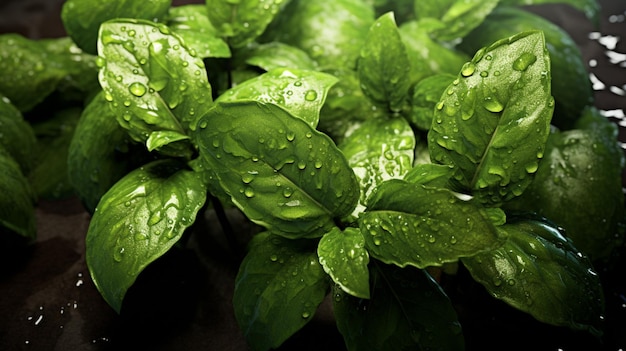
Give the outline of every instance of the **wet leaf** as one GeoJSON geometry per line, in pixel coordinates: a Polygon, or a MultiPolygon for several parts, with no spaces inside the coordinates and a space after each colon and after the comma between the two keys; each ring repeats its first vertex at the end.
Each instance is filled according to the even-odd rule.
{"type": "Polygon", "coordinates": [[[271,103],[282,107],[294,116],[299,117],[315,129],[319,121],[320,111],[325,101],[328,90],[337,82],[337,78],[329,74],[313,71],[288,68],[276,68],[257,77],[248,80],[233,87],[220,96],[217,100],[221,102],[253,100],[264,103],[271,103]]]}
{"type": "MultiPolygon", "coordinates": [[[[464,37],[481,23],[491,12],[498,4],[499,0],[457,0],[448,3],[444,2],[440,5],[418,5],[416,12],[420,19],[425,17],[419,13],[420,7],[430,7],[427,12],[429,16],[436,15],[441,16],[434,17],[442,23],[431,31],[431,35],[438,41],[450,41],[457,40],[464,37]]],[[[420,1],[415,2],[420,4],[420,1]]]]}
{"type": "Polygon", "coordinates": [[[119,181],[103,196],[96,209],[91,220],[86,238],[86,258],[92,279],[101,294],[110,306],[119,313],[126,293],[143,269],[166,252],[179,240],[183,233],[195,220],[196,215],[206,200],[206,189],[198,173],[184,169],[180,163],[170,160],[155,161],[128,174],[119,181]]]}
{"type": "Polygon", "coordinates": [[[337,287],[333,289],[334,300],[333,305],[338,328],[344,338],[348,350],[358,351],[381,350],[428,350],[451,351],[464,349],[464,342],[461,328],[455,311],[448,297],[435,281],[424,271],[410,267],[402,269],[377,263],[373,266],[371,282],[372,300],[358,299],[347,294],[337,287]]]}
{"type": "Polygon", "coordinates": [[[358,199],[358,186],[355,176],[341,152],[336,147],[330,138],[314,129],[307,123],[275,105],[249,102],[219,102],[199,123],[193,138],[199,147],[201,161],[205,168],[214,172],[222,187],[231,197],[232,201],[253,221],[281,235],[292,237],[320,237],[334,226],[332,218],[345,216],[352,211],[358,199]]]}
{"type": "MultiPolygon", "coordinates": [[[[151,133],[157,131],[170,131],[185,135],[189,130],[189,124],[212,105],[211,88],[208,82],[203,61],[184,45],[180,38],[164,25],[141,20],[113,20],[102,24],[99,41],[99,47],[102,64],[99,79],[105,93],[105,98],[110,101],[119,122],[135,141],[146,142],[151,133]]],[[[160,152],[173,156],[182,156],[189,157],[192,151],[191,145],[181,151],[179,147],[166,148],[161,145],[160,152]]]]}
{"type": "Polygon", "coordinates": [[[303,50],[293,46],[277,42],[272,42],[264,44],[250,45],[237,54],[246,58],[245,62],[250,65],[258,67],[268,71],[278,68],[288,68],[304,70],[317,70],[317,63],[309,57],[309,55],[303,50]]]}
{"type": "Polygon", "coordinates": [[[408,265],[423,268],[430,266],[440,266],[447,262],[455,262],[461,257],[467,257],[502,245],[502,239],[489,219],[489,215],[474,202],[462,200],[452,191],[445,189],[430,188],[400,180],[389,180],[380,185],[370,199],[368,209],[359,216],[359,226],[365,239],[366,247],[372,257],[386,263],[404,267],[408,265]]]}
{"type": "Polygon", "coordinates": [[[362,89],[364,94],[376,102],[387,106],[392,111],[397,112],[401,110],[407,96],[410,83],[409,73],[410,69],[409,57],[398,30],[393,13],[390,12],[378,18],[374,24],[370,27],[366,41],[361,51],[357,66],[362,89]]]}
{"type": "Polygon", "coordinates": [[[553,4],[566,4],[571,6],[583,12],[587,18],[593,22],[597,27],[599,24],[600,6],[600,2],[596,0],[500,0],[500,5],[514,5],[523,6],[530,5],[553,4]]]}
{"type": "Polygon", "coordinates": [[[245,337],[253,350],[265,351],[279,346],[312,319],[319,305],[326,295],[329,287],[328,279],[317,259],[315,252],[311,248],[311,242],[307,240],[290,240],[265,232],[255,236],[250,244],[250,250],[241,264],[236,279],[233,300],[235,315],[245,337]]]}
{"type": "Polygon", "coordinates": [[[408,118],[411,123],[422,130],[428,131],[431,127],[435,108],[441,97],[448,87],[454,81],[455,76],[448,74],[437,74],[420,80],[412,89],[412,93],[410,97],[411,112],[408,118]]]}
{"type": "Polygon", "coordinates": [[[465,64],[457,78],[448,88],[437,105],[431,129],[428,134],[429,148],[433,162],[456,167],[455,181],[485,204],[495,205],[520,195],[530,183],[542,157],[549,132],[554,101],[550,94],[550,61],[541,32],[524,32],[512,37],[500,40],[489,46],[478,51],[472,60],[465,64]]]}
{"type": "Polygon", "coordinates": [[[320,263],[325,271],[342,290],[351,295],[356,297],[370,299],[369,280],[369,271],[368,266],[369,260],[369,256],[365,246],[364,239],[358,228],[347,228],[343,231],[336,227],[322,237],[319,243],[317,251],[320,263]]]}
{"type": "Polygon", "coordinates": [[[169,10],[168,17],[166,24],[176,33],[182,38],[187,46],[195,51],[198,57],[205,58],[227,58],[231,57],[231,52],[229,46],[220,36],[217,30],[209,20],[207,8],[205,5],[196,4],[171,7],[169,10]]]}
{"type": "Polygon", "coordinates": [[[0,94],[0,146],[20,167],[21,172],[26,176],[35,165],[35,158],[33,157],[37,141],[33,130],[30,124],[24,119],[21,112],[11,103],[9,99],[0,94]]]}
{"type": "Polygon", "coordinates": [[[352,215],[357,215],[364,210],[369,196],[383,181],[391,179],[401,179],[411,169],[414,155],[414,150],[416,142],[414,133],[406,120],[402,118],[374,118],[366,121],[344,139],[339,146],[353,170],[359,182],[361,191],[359,203],[352,215]]]}
{"type": "Polygon", "coordinates": [[[429,187],[444,188],[448,188],[451,186],[450,181],[453,175],[454,170],[452,166],[428,163],[426,164],[420,164],[416,165],[405,174],[404,179],[405,180],[411,183],[425,185],[429,187]]]}
{"type": "Polygon", "coordinates": [[[34,208],[35,202],[35,195],[27,179],[22,173],[18,164],[4,148],[0,144],[0,193],[3,193],[0,197],[0,233],[3,237],[1,242],[6,243],[7,230],[27,239],[34,239],[37,234],[35,214],[34,208]]]}
{"type": "Polygon", "coordinates": [[[524,220],[509,220],[508,224],[497,228],[509,237],[503,246],[492,251],[479,254],[473,257],[462,259],[463,264],[468,268],[474,279],[484,285],[491,295],[522,311],[527,312],[540,321],[557,326],[565,326],[575,329],[587,330],[599,336],[604,312],[604,298],[599,278],[587,257],[582,254],[551,224],[541,220],[526,219],[524,220]]]}

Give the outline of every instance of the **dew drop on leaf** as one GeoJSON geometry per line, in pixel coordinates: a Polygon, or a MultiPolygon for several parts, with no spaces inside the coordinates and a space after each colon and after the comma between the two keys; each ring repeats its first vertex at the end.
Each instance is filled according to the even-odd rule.
{"type": "Polygon", "coordinates": [[[529,66],[535,62],[536,62],[537,58],[534,54],[527,52],[526,52],[522,54],[513,62],[513,69],[519,71],[525,71],[529,66]]]}
{"type": "Polygon", "coordinates": [[[467,62],[467,64],[466,62],[462,68],[461,73],[461,75],[464,77],[469,77],[474,74],[475,70],[475,65],[471,62],[467,62]]]}
{"type": "Polygon", "coordinates": [[[142,97],[146,92],[147,90],[146,86],[141,83],[137,82],[135,82],[129,85],[129,89],[130,93],[138,97],[142,97]]]}
{"type": "Polygon", "coordinates": [[[316,91],[312,90],[310,90],[305,93],[305,100],[310,101],[315,101],[317,99],[317,95],[316,91]]]}
{"type": "Polygon", "coordinates": [[[485,97],[484,101],[483,106],[486,110],[496,113],[501,112],[503,111],[504,107],[495,97],[485,97]]]}

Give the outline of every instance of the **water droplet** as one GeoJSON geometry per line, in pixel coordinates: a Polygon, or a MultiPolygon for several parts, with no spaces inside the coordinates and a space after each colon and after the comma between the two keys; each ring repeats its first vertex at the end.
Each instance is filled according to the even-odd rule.
{"type": "Polygon", "coordinates": [[[310,317],[310,313],[306,311],[302,313],[302,318],[307,319],[310,317]]]}
{"type": "Polygon", "coordinates": [[[524,71],[537,60],[537,58],[534,54],[527,52],[526,52],[522,54],[513,62],[513,69],[519,71],[524,71]]]}
{"type": "Polygon", "coordinates": [[[247,184],[251,183],[254,179],[254,174],[250,173],[245,173],[242,177],[242,182],[246,184],[247,184]]]}
{"type": "Polygon", "coordinates": [[[291,197],[293,193],[293,189],[289,187],[285,187],[285,189],[283,191],[283,195],[286,199],[287,198],[291,197]]]}
{"type": "Polygon", "coordinates": [[[305,93],[305,100],[309,101],[313,101],[317,99],[317,92],[313,90],[310,90],[305,93]]]}
{"type": "Polygon", "coordinates": [[[295,139],[295,133],[290,131],[286,133],[286,136],[287,140],[291,142],[292,141],[295,139]]]}
{"type": "Polygon", "coordinates": [[[244,190],[244,194],[247,198],[251,198],[255,196],[255,194],[253,189],[249,187],[248,187],[244,190]]]}
{"type": "Polygon", "coordinates": [[[538,169],[538,162],[533,162],[529,164],[525,167],[525,170],[529,173],[535,173],[538,169]]]}
{"type": "Polygon", "coordinates": [[[276,254],[272,254],[270,257],[270,259],[272,262],[276,262],[278,260],[278,256],[276,254]]]}
{"type": "Polygon", "coordinates": [[[136,96],[139,97],[143,96],[146,92],[147,90],[146,86],[141,83],[137,82],[133,82],[135,83],[130,84],[129,89],[130,93],[131,93],[136,96]]]}
{"type": "Polygon", "coordinates": [[[483,107],[487,110],[491,112],[497,113],[502,112],[504,108],[503,104],[498,101],[495,97],[485,97],[484,100],[483,107]]]}
{"type": "Polygon", "coordinates": [[[475,67],[474,63],[470,62],[466,62],[462,68],[461,73],[461,74],[463,77],[467,77],[472,76],[475,71],[475,67]]]}

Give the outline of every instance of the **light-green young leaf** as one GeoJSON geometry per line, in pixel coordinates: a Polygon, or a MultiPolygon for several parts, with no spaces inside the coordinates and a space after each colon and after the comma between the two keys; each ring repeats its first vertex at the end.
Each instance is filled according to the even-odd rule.
{"type": "Polygon", "coordinates": [[[432,125],[428,135],[429,149],[432,160],[437,163],[454,166],[456,170],[454,178],[461,186],[488,205],[496,205],[521,194],[531,181],[542,157],[549,132],[554,100],[550,94],[550,63],[542,32],[534,31],[519,34],[496,42],[490,46],[479,50],[471,61],[466,63],[456,79],[448,88],[437,105],[432,125]]]}
{"type": "Polygon", "coordinates": [[[211,171],[234,203],[253,221],[279,234],[291,237],[320,237],[334,226],[333,218],[349,215],[358,201],[359,191],[355,175],[343,155],[328,136],[315,130],[303,120],[295,117],[276,105],[248,101],[244,102],[220,102],[199,121],[194,137],[200,153],[200,160],[206,169],[211,171]]]}
{"type": "Polygon", "coordinates": [[[170,9],[168,15],[167,25],[184,40],[187,46],[195,51],[200,58],[227,58],[231,57],[231,52],[229,46],[219,35],[217,29],[213,26],[208,17],[206,5],[194,4],[172,7],[170,9]]]}
{"type": "Polygon", "coordinates": [[[241,50],[238,55],[244,58],[246,64],[262,68],[263,70],[270,71],[276,68],[288,68],[306,70],[317,70],[317,63],[303,50],[294,46],[278,42],[264,43],[266,44],[249,45],[241,50]]]}
{"type": "Polygon", "coordinates": [[[164,254],[179,240],[183,233],[195,220],[196,215],[206,200],[206,188],[199,174],[182,168],[180,163],[170,160],[155,161],[128,174],[119,181],[103,196],[94,213],[90,223],[86,239],[86,258],[92,279],[101,294],[108,304],[119,313],[126,293],[141,272],[152,262],[164,254]]]}

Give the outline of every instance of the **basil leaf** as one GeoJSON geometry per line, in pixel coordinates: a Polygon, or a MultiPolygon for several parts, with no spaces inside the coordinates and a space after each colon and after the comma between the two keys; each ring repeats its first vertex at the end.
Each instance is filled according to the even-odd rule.
{"type": "Polygon", "coordinates": [[[587,69],[587,65],[582,56],[578,45],[568,33],[553,23],[537,15],[522,9],[500,6],[477,28],[464,39],[459,48],[468,52],[473,52],[501,38],[525,31],[534,30],[541,30],[545,38],[547,48],[550,58],[551,92],[555,100],[555,113],[551,123],[561,128],[571,128],[586,106],[593,105],[593,92],[587,69]]]}
{"type": "MultiPolygon", "coordinates": [[[[100,72],[99,79],[105,93],[105,98],[111,102],[119,122],[135,141],[145,142],[153,131],[172,131],[181,134],[187,134],[189,123],[202,113],[212,104],[211,88],[208,83],[203,61],[186,48],[179,37],[171,32],[167,26],[146,21],[132,20],[113,20],[102,24],[98,47],[104,64],[100,72]]],[[[161,151],[172,156],[182,156],[189,157],[192,151],[190,144],[186,151],[161,149],[161,151]]]]}
{"type": "Polygon", "coordinates": [[[69,146],[67,162],[69,180],[88,212],[93,213],[98,203],[107,190],[126,174],[142,164],[148,159],[144,148],[135,146],[130,141],[127,133],[117,122],[108,102],[104,98],[104,92],[99,92],[82,112],[69,146]]]}
{"type": "Polygon", "coordinates": [[[369,281],[369,272],[368,268],[369,258],[368,251],[364,248],[365,243],[362,235],[358,228],[347,228],[342,232],[339,228],[335,227],[323,236],[319,243],[317,251],[320,263],[324,270],[343,291],[353,296],[368,299],[370,298],[369,281]]]}
{"type": "Polygon", "coordinates": [[[155,131],[151,133],[146,142],[146,146],[149,151],[158,150],[165,146],[172,147],[176,148],[176,146],[180,145],[180,154],[184,154],[187,150],[186,151],[187,144],[175,143],[181,141],[188,140],[191,138],[184,134],[179,133],[175,131],[155,131]]]}
{"type": "Polygon", "coordinates": [[[101,24],[109,20],[117,18],[131,18],[149,20],[158,20],[164,18],[171,4],[171,0],[152,0],[144,1],[122,0],[92,1],[78,0],[67,0],[63,5],[61,13],[61,17],[65,29],[74,42],[85,52],[93,55],[97,54],[97,47],[98,31],[101,24]]]}
{"type": "Polygon", "coordinates": [[[35,159],[34,157],[37,141],[33,130],[30,124],[24,120],[21,112],[12,104],[8,98],[0,94],[0,124],[1,128],[0,137],[0,149],[4,149],[9,156],[18,163],[20,169],[23,174],[28,174],[35,164],[35,159]]]}
{"type": "Polygon", "coordinates": [[[278,347],[287,339],[311,320],[318,306],[326,296],[329,286],[327,278],[313,251],[309,250],[311,242],[304,240],[288,240],[265,231],[255,236],[250,243],[250,250],[241,264],[235,282],[233,301],[235,316],[246,339],[254,350],[267,350],[278,347]]]}
{"type": "Polygon", "coordinates": [[[494,205],[520,195],[532,180],[544,151],[546,141],[549,133],[554,101],[550,94],[550,65],[542,32],[523,32],[496,42],[490,46],[479,50],[471,61],[466,63],[455,81],[450,86],[437,105],[432,126],[428,134],[429,148],[433,162],[454,166],[456,170],[455,179],[463,187],[469,190],[485,204],[494,205]]]}
{"type": "Polygon", "coordinates": [[[354,69],[362,46],[365,42],[368,29],[374,21],[374,12],[372,6],[363,1],[357,0],[337,0],[333,1],[290,1],[273,23],[269,27],[262,38],[262,42],[277,41],[297,47],[303,50],[323,68],[343,68],[354,69]]]}
{"type": "Polygon", "coordinates": [[[553,133],[548,140],[544,159],[539,166],[535,179],[521,197],[507,205],[508,208],[535,212],[552,220],[565,229],[566,236],[571,239],[578,249],[595,260],[609,258],[611,254],[623,242],[626,219],[622,189],[622,173],[624,162],[624,153],[617,142],[618,128],[615,124],[599,114],[595,108],[589,108],[579,120],[578,129],[553,133]]]}
{"type": "Polygon", "coordinates": [[[364,210],[369,196],[382,182],[391,179],[401,179],[411,169],[416,141],[415,136],[408,122],[402,118],[376,118],[365,121],[351,134],[343,140],[339,147],[347,159],[355,174],[360,185],[361,192],[359,203],[352,215],[357,215],[364,210]]]}
{"type": "Polygon", "coordinates": [[[389,180],[380,185],[369,201],[367,211],[359,216],[359,226],[365,239],[366,246],[371,256],[383,262],[403,267],[410,265],[420,268],[431,266],[440,266],[447,262],[455,262],[461,257],[468,257],[483,251],[495,248],[502,244],[501,238],[484,211],[473,202],[461,200],[451,190],[430,188],[400,180],[389,180]]]}
{"type": "Polygon", "coordinates": [[[449,299],[435,281],[425,272],[411,267],[402,269],[377,263],[372,270],[372,294],[375,298],[368,300],[357,299],[344,293],[341,289],[335,287],[333,306],[338,329],[343,336],[348,350],[358,351],[375,350],[428,350],[451,351],[464,349],[464,342],[461,328],[455,311],[449,299]]]}
{"type": "Polygon", "coordinates": [[[66,198],[75,194],[69,178],[68,165],[69,146],[74,135],[75,129],[81,114],[81,108],[69,108],[57,112],[51,117],[40,122],[33,122],[32,125],[37,138],[36,165],[29,174],[28,178],[34,190],[39,198],[52,199],[66,198]]]}
{"type": "Polygon", "coordinates": [[[304,70],[317,70],[317,63],[309,57],[307,53],[301,49],[287,44],[275,42],[253,45],[249,45],[237,55],[244,56],[246,64],[259,67],[266,71],[270,71],[277,68],[292,68],[304,70]]]}
{"type": "Polygon", "coordinates": [[[215,26],[231,47],[236,48],[242,47],[253,41],[264,32],[267,26],[274,18],[284,4],[284,0],[241,0],[237,1],[225,0],[206,0],[206,4],[210,21],[215,26]]]}
{"type": "Polygon", "coordinates": [[[7,230],[27,239],[34,239],[37,234],[35,214],[34,208],[35,202],[35,195],[27,179],[22,173],[19,166],[2,146],[0,146],[0,192],[2,195],[0,198],[0,232],[3,236],[2,243],[6,242],[4,236],[7,230]]]}
{"type": "Polygon", "coordinates": [[[134,282],[143,269],[170,249],[180,238],[186,228],[193,224],[196,215],[206,200],[206,189],[197,173],[182,168],[180,163],[170,160],[156,161],[129,173],[120,180],[103,196],[92,217],[86,238],[86,257],[91,276],[97,288],[109,305],[119,313],[127,290],[134,282]]]}
{"type": "Polygon", "coordinates": [[[41,102],[54,91],[59,83],[65,77],[66,72],[51,64],[52,57],[39,42],[28,39],[18,34],[11,34],[0,35],[0,75],[4,78],[0,79],[0,93],[10,99],[13,105],[23,112],[28,111],[41,102]]]}
{"type": "Polygon", "coordinates": [[[334,226],[333,218],[346,216],[352,211],[358,200],[358,187],[356,179],[346,160],[330,138],[314,129],[307,123],[275,105],[249,102],[220,102],[200,120],[194,138],[199,148],[200,156],[205,168],[214,172],[224,190],[230,195],[233,202],[253,221],[279,234],[291,237],[320,237],[334,226]]]}
{"type": "Polygon", "coordinates": [[[456,0],[448,7],[441,18],[442,26],[434,30],[431,34],[439,41],[450,41],[459,39],[464,37],[481,23],[491,12],[498,4],[499,0],[456,0]]]}
{"type": "Polygon", "coordinates": [[[410,68],[409,58],[395,22],[394,14],[390,12],[378,18],[370,28],[365,44],[362,49],[358,63],[359,77],[364,94],[376,102],[388,105],[389,109],[394,112],[400,111],[407,96],[410,81],[408,75],[410,68]]]}
{"type": "Polygon", "coordinates": [[[404,179],[405,180],[411,183],[425,185],[429,187],[442,188],[448,188],[450,185],[450,180],[453,174],[453,167],[449,166],[429,163],[427,164],[419,164],[415,166],[405,174],[404,179]]]}
{"type": "Polygon", "coordinates": [[[469,58],[463,53],[457,50],[452,49],[437,42],[432,39],[429,34],[428,29],[422,22],[410,21],[401,25],[399,29],[402,39],[405,44],[411,67],[410,76],[411,84],[414,84],[426,77],[438,73],[457,74],[463,65],[469,58]]]}
{"type": "Polygon", "coordinates": [[[315,128],[319,121],[320,111],[324,103],[329,88],[338,81],[333,75],[313,71],[283,68],[276,68],[257,77],[246,81],[233,87],[219,97],[217,101],[223,102],[228,101],[237,101],[252,100],[264,103],[271,103],[282,107],[294,116],[298,117],[308,123],[311,127],[315,128]]]}
{"type": "Polygon", "coordinates": [[[502,5],[516,5],[523,6],[530,5],[553,4],[564,4],[569,5],[583,12],[588,19],[592,21],[597,28],[599,26],[600,2],[596,0],[500,0],[502,5]]]}
{"type": "Polygon", "coordinates": [[[437,74],[421,80],[413,87],[411,97],[411,112],[408,117],[411,123],[422,130],[428,131],[432,124],[434,108],[439,101],[442,94],[446,91],[448,87],[454,80],[455,76],[448,74],[437,74]]]}
{"type": "Polygon", "coordinates": [[[454,4],[456,0],[448,0],[430,1],[414,0],[414,8],[415,14],[417,19],[431,18],[438,19],[443,17],[448,9],[454,4]]]}
{"type": "Polygon", "coordinates": [[[193,4],[195,5],[187,5],[171,7],[168,14],[167,26],[182,38],[187,46],[195,51],[198,57],[205,58],[213,57],[218,58],[227,58],[231,57],[231,52],[227,43],[220,37],[218,32],[209,19],[206,5],[193,4]]]}
{"type": "Polygon", "coordinates": [[[587,330],[599,336],[604,310],[604,300],[599,278],[592,268],[590,261],[577,250],[570,241],[566,240],[556,228],[541,220],[520,220],[511,222],[498,228],[507,233],[508,238],[502,247],[471,257],[462,259],[463,264],[467,267],[474,279],[486,287],[491,295],[522,311],[527,312],[540,321],[554,325],[587,330]]]}

